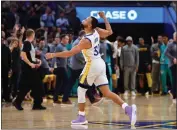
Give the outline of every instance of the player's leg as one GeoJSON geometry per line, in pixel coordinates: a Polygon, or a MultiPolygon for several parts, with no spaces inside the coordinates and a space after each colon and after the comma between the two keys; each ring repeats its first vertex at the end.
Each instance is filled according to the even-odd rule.
{"type": "Polygon", "coordinates": [[[79,111],[77,119],[72,121],[71,124],[74,125],[81,125],[89,123],[88,122],[85,117],[85,104],[86,100],[85,96],[87,89],[85,86],[80,84],[80,85],[77,90],[78,94],[78,103],[79,111]]]}
{"type": "Polygon", "coordinates": [[[107,76],[103,74],[98,77],[97,78],[94,83],[95,83],[96,86],[99,87],[104,97],[106,97],[110,99],[115,102],[115,103],[119,105],[124,109],[126,114],[128,115],[130,119],[131,125],[134,125],[136,122],[136,105],[133,104],[132,106],[128,106],[128,104],[123,101],[119,96],[112,92],[110,90],[108,86],[108,81],[106,77],[107,76]]]}
{"type": "MultiPolygon", "coordinates": [[[[86,124],[89,122],[86,120],[85,113],[85,107],[86,99],[85,94],[86,96],[86,91],[89,89],[87,88],[91,86],[86,83],[84,85],[83,83],[79,83],[79,86],[77,90],[78,94],[78,101],[79,113],[77,119],[72,121],[71,124],[74,125],[81,125],[86,124]]],[[[94,81],[94,78],[93,79],[94,81]]]]}
{"type": "Polygon", "coordinates": [[[78,101],[79,113],[77,119],[72,121],[71,123],[72,125],[76,125],[87,124],[88,122],[85,117],[85,107],[86,97],[85,99],[86,92],[91,85],[92,87],[93,82],[94,82],[96,77],[97,77],[96,73],[94,73],[94,70],[90,67],[92,67],[90,63],[87,63],[80,77],[79,84],[79,86],[77,90],[78,92],[78,101]]]}
{"type": "Polygon", "coordinates": [[[109,85],[104,85],[99,87],[104,97],[106,97],[110,99],[112,99],[112,101],[113,101],[117,104],[121,106],[122,106],[122,105],[124,102],[118,95],[110,91],[109,87],[107,86],[109,85]]]}

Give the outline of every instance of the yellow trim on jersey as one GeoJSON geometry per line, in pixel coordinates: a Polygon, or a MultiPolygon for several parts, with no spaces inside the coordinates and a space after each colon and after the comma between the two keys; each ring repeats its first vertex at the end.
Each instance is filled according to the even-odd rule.
{"type": "Polygon", "coordinates": [[[91,58],[87,55],[87,49],[84,49],[83,52],[84,57],[85,56],[87,61],[85,62],[91,62],[91,58]]]}
{"type": "Polygon", "coordinates": [[[90,69],[91,63],[92,62],[87,62],[86,65],[85,70],[80,80],[80,83],[83,84],[87,76],[90,69]]]}
{"type": "Polygon", "coordinates": [[[90,69],[91,63],[90,57],[87,55],[87,50],[85,50],[87,49],[83,50],[83,53],[87,60],[86,66],[85,67],[85,71],[84,71],[82,76],[80,80],[80,83],[83,84],[87,76],[90,69]]]}

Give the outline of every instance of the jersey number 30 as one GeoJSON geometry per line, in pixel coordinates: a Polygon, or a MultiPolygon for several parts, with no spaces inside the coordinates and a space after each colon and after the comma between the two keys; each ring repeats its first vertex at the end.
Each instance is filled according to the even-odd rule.
{"type": "Polygon", "coordinates": [[[94,47],[94,56],[97,56],[99,53],[99,48],[100,50],[99,43],[98,45],[94,47]]]}
{"type": "MultiPolygon", "coordinates": [[[[98,43],[98,45],[94,47],[94,56],[97,56],[99,53],[99,48],[100,50],[99,45],[98,43]]],[[[98,38],[96,38],[94,42],[97,43],[98,42],[98,38]]]]}

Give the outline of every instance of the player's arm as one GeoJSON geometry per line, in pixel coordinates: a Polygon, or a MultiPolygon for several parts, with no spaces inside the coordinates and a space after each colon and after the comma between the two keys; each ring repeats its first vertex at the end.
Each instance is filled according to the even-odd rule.
{"type": "Polygon", "coordinates": [[[27,57],[26,52],[22,51],[20,55],[23,61],[27,64],[33,68],[35,67],[35,64],[31,63],[27,57]]]}
{"type": "Polygon", "coordinates": [[[113,32],[111,26],[106,17],[104,13],[105,12],[99,12],[99,15],[102,19],[103,17],[103,21],[104,19],[106,29],[102,29],[97,27],[97,30],[101,38],[105,38],[113,34],[113,32]]]}
{"type": "Polygon", "coordinates": [[[57,57],[61,57],[65,58],[70,57],[80,52],[82,51],[80,50],[92,48],[90,47],[92,46],[90,41],[87,39],[82,39],[77,46],[73,47],[70,51],[66,51],[54,53],[48,53],[46,54],[46,58],[49,59],[57,57]]]}
{"type": "Polygon", "coordinates": [[[31,44],[29,43],[24,43],[23,48],[20,54],[21,58],[24,62],[30,66],[32,67],[30,68],[35,68],[35,64],[34,64],[31,62],[30,61],[27,56],[27,52],[30,52],[31,50],[31,44]]]}

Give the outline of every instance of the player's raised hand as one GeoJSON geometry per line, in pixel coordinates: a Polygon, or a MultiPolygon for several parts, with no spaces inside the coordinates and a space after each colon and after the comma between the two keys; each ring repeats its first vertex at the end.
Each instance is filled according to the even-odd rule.
{"type": "Polygon", "coordinates": [[[45,55],[46,59],[50,59],[54,58],[54,53],[48,53],[45,55]]]}
{"type": "Polygon", "coordinates": [[[98,13],[101,18],[106,18],[105,15],[105,13],[104,12],[100,12],[98,13]]]}

